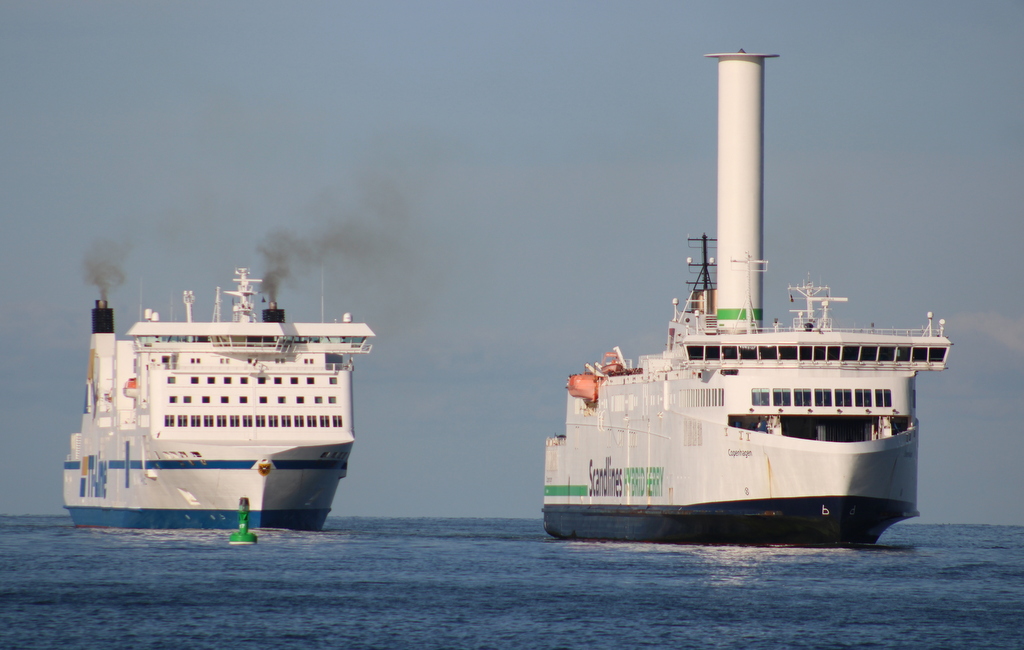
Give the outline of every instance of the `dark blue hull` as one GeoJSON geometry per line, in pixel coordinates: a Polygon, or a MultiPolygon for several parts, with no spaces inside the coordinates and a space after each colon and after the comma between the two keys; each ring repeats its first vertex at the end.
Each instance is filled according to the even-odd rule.
{"type": "MultiPolygon", "coordinates": [[[[161,509],[137,509],[66,506],[75,526],[147,529],[236,529],[238,525],[238,510],[183,510],[161,509]]],[[[318,509],[250,511],[250,528],[274,528],[317,531],[321,531],[330,508],[318,509]]]]}
{"type": "Polygon", "coordinates": [[[706,544],[790,544],[799,545],[875,543],[884,530],[894,523],[918,515],[912,503],[891,500],[847,496],[843,497],[816,497],[713,503],[688,506],[620,506],[546,505],[543,509],[545,531],[557,538],[706,544]]]}

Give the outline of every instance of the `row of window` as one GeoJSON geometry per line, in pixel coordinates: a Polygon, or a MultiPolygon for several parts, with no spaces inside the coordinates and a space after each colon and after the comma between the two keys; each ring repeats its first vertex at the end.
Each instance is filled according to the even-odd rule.
{"type": "Polygon", "coordinates": [[[829,346],[770,346],[686,345],[689,360],[778,360],[864,362],[943,362],[947,349],[943,347],[876,346],[841,345],[829,346]]]}
{"type": "Polygon", "coordinates": [[[301,428],[330,427],[339,428],[343,426],[342,415],[306,415],[240,415],[164,415],[164,427],[236,427],[301,428]]]}
{"type": "Polygon", "coordinates": [[[832,407],[834,393],[834,405],[838,407],[892,407],[892,394],[890,389],[809,389],[778,389],[756,388],[751,390],[751,405],[756,406],[802,406],[832,407]]]}
{"type": "MultiPolygon", "coordinates": [[[[268,377],[260,376],[256,378],[257,384],[262,385],[267,384],[268,377]]],[[[224,376],[221,383],[229,385],[233,383],[233,377],[229,376],[224,376]]],[[[273,377],[273,384],[278,385],[283,384],[283,377],[273,377]]],[[[170,375],[167,379],[167,384],[176,384],[177,377],[170,375]]],[[[216,384],[216,377],[208,375],[206,384],[216,384]]],[[[290,377],[290,385],[299,385],[299,377],[290,377]]],[[[306,377],[306,385],[315,385],[315,377],[306,377]]],[[[240,384],[248,384],[249,377],[243,376],[238,378],[240,384]]],[[[200,384],[200,379],[197,375],[190,378],[192,384],[200,384]]],[[[337,384],[337,377],[329,377],[329,384],[333,385],[337,384]]]]}
{"type": "Polygon", "coordinates": [[[291,344],[339,344],[362,345],[365,341],[365,337],[321,336],[250,336],[228,335],[165,335],[161,336],[136,336],[138,342],[147,347],[157,343],[212,343],[220,345],[237,345],[251,347],[276,347],[279,342],[284,345],[291,344]]]}
{"type": "MultiPolygon", "coordinates": [[[[279,364],[288,363],[288,359],[281,357],[275,357],[272,362],[279,364]]],[[[173,362],[171,356],[166,355],[162,357],[162,363],[167,364],[172,364],[173,362]]],[[[198,358],[189,358],[190,365],[191,364],[197,365],[202,363],[202,357],[198,358]]],[[[314,364],[316,360],[315,358],[308,357],[302,359],[304,364],[314,364]]],[[[227,358],[220,358],[218,363],[226,365],[231,363],[233,359],[227,358]]],[[[247,365],[252,365],[255,359],[249,358],[245,360],[247,365]]]]}
{"type": "MultiPolygon", "coordinates": [[[[293,396],[294,404],[305,404],[305,396],[293,396]]],[[[193,396],[181,396],[181,403],[186,404],[192,404],[193,396]]],[[[201,404],[211,404],[212,396],[201,396],[201,404]]],[[[248,404],[248,396],[237,396],[238,404],[248,404]]],[[[312,398],[314,404],[324,404],[324,397],[320,396],[316,396],[312,398]]],[[[230,396],[219,396],[219,403],[224,404],[230,403],[230,396]]],[[[277,396],[277,404],[287,404],[287,396],[277,396]]],[[[169,396],[169,404],[175,404],[179,403],[179,396],[169,396]]],[[[327,396],[327,403],[332,404],[337,404],[337,396],[327,396]]],[[[268,396],[259,396],[258,400],[260,404],[268,404],[268,396]]]]}

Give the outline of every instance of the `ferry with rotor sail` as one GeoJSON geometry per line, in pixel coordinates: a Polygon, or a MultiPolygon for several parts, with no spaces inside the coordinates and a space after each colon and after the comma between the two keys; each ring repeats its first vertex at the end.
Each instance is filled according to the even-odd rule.
{"type": "Polygon", "coordinates": [[[690,246],[701,249],[700,260],[686,260],[698,276],[684,305],[675,300],[664,351],[631,361],[617,348],[569,379],[565,433],[546,440],[543,516],[546,531],[554,537],[689,543],[816,544],[874,543],[891,524],[917,516],[918,447],[921,431],[917,415],[915,380],[919,372],[945,370],[951,341],[929,311],[926,327],[915,330],[843,329],[833,322],[834,307],[847,300],[809,281],[790,287],[790,302],[800,301],[791,324],[763,322],[763,116],[764,63],[768,55],[741,52],[706,55],[719,60],[718,203],[717,238],[690,239],[690,246]]]}
{"type": "Polygon", "coordinates": [[[128,340],[116,340],[113,309],[100,299],[92,313],[92,330],[81,431],[71,435],[70,452],[64,464],[63,500],[76,526],[135,528],[237,528],[240,499],[249,499],[251,527],[320,530],[330,510],[340,479],[345,477],[354,440],[352,393],[353,358],[370,352],[373,330],[345,314],[340,323],[290,323],[273,300],[258,323],[254,301],[261,280],[249,277],[249,269],[238,268],[235,290],[223,292],[233,298],[231,322],[220,322],[220,288],[212,322],[192,321],[193,292],[184,291],[186,322],[165,322],[151,309],[127,331],[128,340]]]}

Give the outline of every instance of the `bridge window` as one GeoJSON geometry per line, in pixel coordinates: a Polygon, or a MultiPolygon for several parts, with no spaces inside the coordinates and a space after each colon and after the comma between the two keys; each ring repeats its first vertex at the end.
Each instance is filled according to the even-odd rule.
{"type": "Polygon", "coordinates": [[[862,346],[860,356],[860,361],[865,362],[874,362],[877,360],[878,348],[875,346],[862,346]]]}
{"type": "Polygon", "coordinates": [[[720,360],[720,346],[705,346],[705,360],[720,360]]]}
{"type": "Polygon", "coordinates": [[[928,348],[919,348],[915,347],[912,351],[912,362],[926,362],[928,359],[928,348]]]}
{"type": "Polygon", "coordinates": [[[946,348],[929,348],[929,362],[943,362],[946,351],[946,348]]]}
{"type": "MultiPolygon", "coordinates": [[[[811,346],[801,346],[799,349],[799,359],[802,361],[810,361],[814,359],[813,353],[815,348],[811,346]]],[[[822,352],[824,355],[824,348],[822,348],[822,352]]]]}
{"type": "Polygon", "coordinates": [[[798,350],[796,346],[779,346],[779,359],[784,360],[797,360],[798,358],[797,350],[798,350]]]}
{"type": "Polygon", "coordinates": [[[765,360],[774,360],[778,358],[777,349],[775,346],[759,346],[759,353],[760,359],[765,360]]]}
{"type": "Polygon", "coordinates": [[[738,354],[736,346],[722,346],[721,351],[722,355],[722,359],[727,360],[734,360],[738,359],[738,354]]]}
{"type": "Polygon", "coordinates": [[[858,361],[859,357],[859,346],[843,346],[842,351],[842,355],[841,360],[845,362],[846,361],[858,361]]]}
{"type": "Polygon", "coordinates": [[[840,360],[841,354],[842,349],[838,346],[827,346],[827,352],[826,357],[827,361],[836,361],[840,360]]]}
{"type": "Polygon", "coordinates": [[[754,346],[740,346],[739,351],[740,359],[747,360],[757,360],[757,348],[754,346]]]}
{"type": "Polygon", "coordinates": [[[896,362],[906,362],[910,360],[911,347],[897,347],[896,352],[896,362]]]}
{"type": "Polygon", "coordinates": [[[890,362],[895,360],[896,348],[889,346],[884,346],[879,348],[878,353],[878,362],[890,362]]]}
{"type": "Polygon", "coordinates": [[[689,360],[702,360],[704,350],[703,346],[694,346],[686,346],[687,353],[689,360]]]}

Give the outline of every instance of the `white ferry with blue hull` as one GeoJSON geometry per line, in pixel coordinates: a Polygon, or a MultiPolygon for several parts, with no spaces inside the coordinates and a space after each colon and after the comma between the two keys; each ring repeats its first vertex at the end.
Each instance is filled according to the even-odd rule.
{"type": "Polygon", "coordinates": [[[700,272],[686,303],[674,308],[664,352],[641,357],[635,366],[617,349],[569,380],[565,434],[546,440],[544,526],[554,537],[692,543],[814,544],[873,543],[892,524],[917,515],[917,469],[920,426],[916,416],[915,380],[918,372],[944,370],[950,343],[941,320],[918,330],[842,329],[833,325],[832,309],[846,300],[810,283],[789,287],[794,316],[792,326],[763,323],[762,170],[763,78],[765,55],[740,53],[709,55],[719,59],[719,177],[717,263],[706,237],[696,241],[703,252],[699,261],[686,260],[700,272]]]}
{"type": "Polygon", "coordinates": [[[235,300],[231,322],[192,322],[192,292],[185,292],[186,322],[162,322],[152,310],[128,331],[128,340],[116,340],[112,310],[101,300],[94,310],[82,429],[71,436],[71,451],[64,465],[64,501],[75,525],[134,528],[236,528],[239,498],[249,498],[251,526],[319,531],[330,509],[340,479],[345,476],[354,439],[351,378],[353,356],[368,353],[373,332],[366,324],[352,322],[347,313],[342,323],[289,323],[273,301],[257,323],[253,302],[259,280],[248,278],[248,269],[237,269],[235,300]]]}

